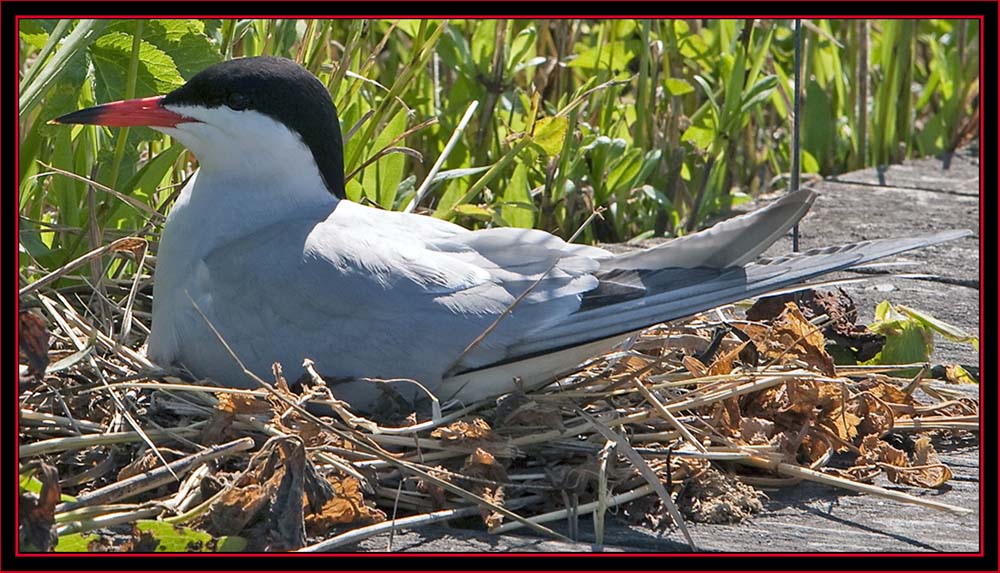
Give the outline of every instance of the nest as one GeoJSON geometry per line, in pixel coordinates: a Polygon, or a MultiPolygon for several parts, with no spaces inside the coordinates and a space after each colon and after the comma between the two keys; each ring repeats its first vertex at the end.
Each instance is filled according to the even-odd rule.
{"type": "Polygon", "coordinates": [[[161,525],[183,538],[183,550],[333,551],[347,549],[376,534],[444,521],[497,533],[523,528],[564,539],[575,535],[578,520],[593,513],[598,545],[607,519],[658,528],[677,528],[695,548],[685,522],[734,523],[763,510],[761,487],[793,487],[811,481],[959,513],[965,510],[874,485],[876,478],[923,488],[939,488],[953,476],[935,453],[928,433],[978,431],[978,403],[927,383],[927,368],[834,366],[823,331],[793,302],[783,301],[770,315],[742,321],[728,308],[681,323],[651,328],[547,387],[428,415],[414,412],[392,420],[366,418],[331,397],[328,384],[316,370],[295,392],[277,369],[258,391],[219,389],[209,381],[183,382],[153,368],[135,348],[145,335],[145,314],[130,308],[137,289],[124,285],[133,344],[123,344],[95,325],[82,300],[56,293],[37,295],[47,320],[32,312],[22,314],[23,372],[20,389],[20,451],[22,482],[21,548],[58,549],[148,551],[167,546],[161,525]],[[568,534],[553,531],[553,523],[568,524],[568,534]]]}

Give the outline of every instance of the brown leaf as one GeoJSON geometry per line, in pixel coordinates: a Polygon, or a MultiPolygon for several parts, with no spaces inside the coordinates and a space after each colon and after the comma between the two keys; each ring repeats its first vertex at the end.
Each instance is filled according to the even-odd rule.
{"type": "Polygon", "coordinates": [[[513,410],[506,412],[503,418],[499,418],[500,412],[498,407],[498,418],[497,425],[507,430],[517,427],[541,427],[561,430],[565,428],[560,410],[556,405],[537,402],[532,400],[517,405],[513,410]]]}
{"type": "Polygon", "coordinates": [[[861,436],[872,434],[881,436],[893,429],[895,422],[895,414],[892,408],[869,392],[862,392],[856,398],[856,411],[861,420],[857,430],[861,436]]]}
{"type": "Polygon", "coordinates": [[[40,494],[25,491],[20,494],[20,502],[18,507],[19,519],[19,542],[22,550],[45,552],[51,551],[58,541],[54,519],[55,509],[60,500],[61,491],[59,483],[59,476],[56,468],[43,462],[40,466],[40,471],[38,478],[41,483],[40,494]]]}
{"type": "MultiPolygon", "coordinates": [[[[122,481],[131,477],[148,472],[162,465],[160,458],[151,450],[145,450],[142,455],[121,469],[117,476],[117,481],[122,481]]],[[[178,457],[173,451],[161,449],[161,453],[168,462],[171,462],[178,457]]]]}
{"type": "Polygon", "coordinates": [[[235,417],[234,414],[225,412],[218,410],[213,410],[210,415],[198,438],[199,443],[206,446],[223,443],[233,437],[231,427],[235,417]]]}
{"type": "Polygon", "coordinates": [[[259,516],[270,500],[282,476],[278,474],[264,484],[251,484],[243,487],[233,488],[225,493],[210,507],[205,524],[214,535],[235,535],[240,533],[259,516]]]}
{"type": "Polygon", "coordinates": [[[816,291],[811,289],[787,294],[761,298],[746,312],[747,319],[754,321],[768,321],[778,316],[789,302],[798,305],[807,321],[824,314],[830,319],[823,327],[822,332],[826,338],[851,351],[858,362],[864,362],[874,357],[884,347],[885,337],[871,331],[865,326],[856,324],[858,315],[856,306],[848,294],[841,289],[834,291],[816,291]]]}
{"type": "Polygon", "coordinates": [[[436,429],[431,432],[431,437],[453,442],[461,442],[471,440],[491,440],[497,438],[489,424],[481,418],[476,417],[470,422],[460,420],[445,427],[436,429]]]}
{"type": "Polygon", "coordinates": [[[284,551],[298,549],[305,545],[304,501],[305,497],[304,479],[306,459],[304,445],[297,440],[290,440],[279,443],[280,450],[284,457],[283,464],[284,471],[267,516],[268,543],[266,549],[273,551],[284,551]]]}
{"type": "Polygon", "coordinates": [[[686,355],[682,359],[682,363],[686,369],[696,377],[705,377],[708,373],[708,369],[700,360],[693,356],[686,355]]]}
{"type": "Polygon", "coordinates": [[[219,411],[236,415],[251,415],[270,412],[274,409],[266,400],[260,399],[254,396],[240,393],[222,392],[217,392],[216,395],[219,401],[216,407],[219,411]]]}
{"type": "Polygon", "coordinates": [[[384,521],[386,517],[385,513],[378,509],[371,503],[364,499],[362,487],[356,478],[348,476],[342,479],[333,479],[328,482],[331,486],[335,496],[330,498],[319,511],[305,517],[306,526],[310,536],[322,536],[332,530],[336,525],[347,524],[353,524],[362,525],[384,521]]]}
{"type": "Polygon", "coordinates": [[[804,317],[801,311],[794,303],[789,302],[782,313],[774,320],[769,328],[763,329],[758,325],[741,325],[740,329],[752,339],[759,351],[769,361],[776,360],[783,365],[799,361],[829,376],[836,376],[833,360],[825,350],[825,340],[821,332],[804,317]]]}
{"type": "Polygon", "coordinates": [[[45,320],[36,313],[29,311],[21,311],[19,315],[19,327],[18,338],[19,352],[26,360],[31,374],[36,377],[43,375],[49,364],[48,354],[50,342],[50,336],[45,320]]]}
{"type": "Polygon", "coordinates": [[[854,413],[852,405],[843,403],[824,415],[819,423],[827,427],[844,442],[849,444],[853,442],[858,435],[858,427],[862,420],[859,416],[854,413]]]}
{"type": "Polygon", "coordinates": [[[803,461],[807,465],[811,465],[827,455],[832,446],[828,438],[818,432],[814,432],[804,435],[798,449],[797,460],[803,461]]]}
{"type": "Polygon", "coordinates": [[[136,237],[125,237],[114,242],[111,249],[114,252],[130,251],[137,257],[141,256],[142,252],[147,248],[148,242],[144,239],[136,237]]]}
{"type": "Polygon", "coordinates": [[[886,472],[886,478],[895,483],[937,489],[953,477],[951,470],[944,464],[940,462],[927,437],[923,435],[915,441],[914,456],[912,461],[900,450],[879,439],[873,435],[869,435],[862,442],[861,450],[862,458],[870,464],[874,464],[886,472]]]}
{"type": "Polygon", "coordinates": [[[722,354],[713,362],[708,371],[709,376],[730,374],[733,369],[733,364],[740,356],[741,351],[747,346],[748,342],[743,342],[734,348],[722,354]]]}

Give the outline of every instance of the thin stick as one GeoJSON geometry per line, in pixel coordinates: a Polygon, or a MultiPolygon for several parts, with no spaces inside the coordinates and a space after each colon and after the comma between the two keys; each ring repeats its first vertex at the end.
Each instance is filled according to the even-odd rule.
{"type": "Polygon", "coordinates": [[[76,533],[111,527],[117,525],[134,522],[137,520],[156,517],[163,512],[163,507],[151,507],[133,511],[109,514],[96,518],[69,523],[57,529],[57,534],[61,536],[72,533],[76,533]]]}
{"type": "MultiPolygon", "coordinates": [[[[795,44],[794,51],[794,100],[793,123],[792,158],[791,181],[789,192],[793,193],[799,190],[800,166],[801,88],[801,54],[802,48],[801,19],[794,19],[794,40],[795,44]]],[[[799,224],[797,221],[792,230],[793,252],[799,252],[799,224]]]]}
{"type": "MultiPolygon", "coordinates": [[[[132,197],[123,194],[109,187],[103,185],[93,180],[83,176],[57,168],[39,161],[40,165],[56,174],[62,175],[82,182],[86,183],[96,189],[110,194],[158,222],[164,222],[166,217],[153,208],[132,197]]],[[[45,175],[45,173],[35,175],[36,178],[45,175]]]]}
{"type": "Polygon", "coordinates": [[[426,195],[432,183],[435,176],[438,172],[458,141],[462,133],[468,124],[479,105],[478,100],[471,102],[466,111],[440,155],[417,190],[414,196],[403,211],[408,213],[413,212],[426,195]]]}
{"type": "MultiPolygon", "coordinates": [[[[20,445],[18,451],[19,459],[61,452],[72,451],[100,445],[109,445],[134,442],[142,439],[141,434],[133,431],[92,435],[54,438],[33,443],[20,445]]],[[[204,422],[200,422],[188,427],[169,430],[147,430],[146,435],[150,437],[161,438],[170,438],[172,433],[182,436],[196,436],[204,422]]]]}
{"type": "Polygon", "coordinates": [[[592,427],[606,439],[614,441],[623,454],[629,459],[642,476],[653,488],[677,526],[681,531],[692,551],[699,551],[687,528],[682,515],[668,492],[659,479],[643,458],[638,454],[625,438],[615,433],[582,410],[578,409],[577,413],[590,423],[592,427]]]}
{"type": "Polygon", "coordinates": [[[77,496],[76,501],[63,503],[56,507],[57,512],[69,511],[83,506],[108,503],[131,497],[140,493],[154,489],[175,480],[179,476],[207,462],[253,448],[255,442],[249,436],[209,448],[204,451],[189,455],[166,466],[161,466],[155,469],[77,496]]]}
{"type": "Polygon", "coordinates": [[[641,381],[635,378],[631,378],[631,383],[655,409],[669,423],[691,444],[702,453],[706,453],[707,451],[704,445],[690,433],[686,426],[679,422],[673,414],[668,410],[664,406],[645,386],[641,381]]]}
{"type": "MultiPolygon", "coordinates": [[[[333,537],[319,543],[298,549],[297,552],[310,552],[314,553],[325,552],[347,545],[356,543],[382,533],[391,532],[402,529],[410,529],[462,517],[467,517],[479,514],[483,510],[475,505],[468,507],[444,510],[375,524],[355,529],[333,537]]],[[[540,495],[533,495],[510,502],[507,506],[518,507],[540,501],[544,498],[540,495]]]]}
{"type": "MultiPolygon", "coordinates": [[[[646,484],[628,492],[611,497],[607,502],[607,507],[614,507],[645,496],[655,492],[653,485],[646,484]]],[[[556,520],[564,519],[569,513],[570,509],[559,510],[535,516],[529,519],[535,523],[543,523],[556,520]]],[[[510,522],[501,525],[490,530],[490,533],[497,534],[509,532],[524,527],[519,523],[510,522]]],[[[599,501],[592,502],[580,505],[576,509],[576,513],[585,515],[594,512],[599,506],[599,501]]]]}
{"type": "Polygon", "coordinates": [[[862,493],[868,493],[897,501],[919,505],[933,509],[964,515],[975,513],[969,509],[924,499],[901,492],[895,491],[834,476],[788,463],[771,461],[757,456],[737,460],[743,464],[761,468],[769,469],[783,475],[807,480],[862,493]]]}
{"type": "Polygon", "coordinates": [[[107,245],[92,250],[69,262],[38,280],[19,289],[19,296],[23,296],[39,289],[44,286],[48,285],[67,273],[95,258],[102,256],[111,251],[117,251],[126,250],[128,245],[133,244],[137,241],[145,242],[144,239],[129,236],[118,239],[107,245]]]}

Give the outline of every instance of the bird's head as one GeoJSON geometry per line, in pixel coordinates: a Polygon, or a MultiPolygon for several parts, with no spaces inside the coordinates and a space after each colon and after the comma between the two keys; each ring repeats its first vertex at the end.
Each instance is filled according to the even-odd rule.
{"type": "Polygon", "coordinates": [[[291,158],[312,157],[326,188],[339,199],[344,197],[343,143],[337,111],[324,84],[310,72],[291,60],[277,57],[251,57],[222,62],[200,72],[184,85],[164,96],[114,102],[85,109],[54,119],[56,123],[101,125],[115,127],[146,126],[167,134],[181,142],[197,156],[202,166],[246,173],[256,171],[259,162],[285,163],[291,158]]]}

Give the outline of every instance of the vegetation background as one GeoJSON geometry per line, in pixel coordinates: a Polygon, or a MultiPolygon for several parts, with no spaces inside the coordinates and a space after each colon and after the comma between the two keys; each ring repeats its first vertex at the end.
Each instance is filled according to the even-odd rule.
{"type": "MultiPolygon", "coordinates": [[[[349,20],[244,19],[20,20],[20,265],[22,285],[120,237],[139,234],[153,241],[182,183],[196,167],[196,159],[168,137],[145,128],[114,129],[46,124],[53,117],[98,103],[167,93],[207,66],[224,59],[265,54],[289,57],[305,65],[329,87],[345,131],[348,196],[387,209],[412,209],[475,227],[498,225],[542,228],[569,238],[598,207],[604,216],[585,228],[578,241],[620,241],[653,235],[679,235],[697,229],[708,217],[756,194],[785,188],[790,167],[794,35],[791,20],[349,20]]],[[[976,20],[803,20],[802,168],[806,175],[822,176],[947,151],[978,135],[979,26],[976,20]]],[[[111,253],[105,262],[63,274],[58,284],[66,286],[87,280],[112,284],[136,269],[133,258],[111,253]]]]}
{"type": "MultiPolygon", "coordinates": [[[[180,187],[197,166],[196,159],[169,138],[152,130],[50,125],[51,118],[98,103],[167,93],[212,63],[243,56],[280,55],[302,63],[330,88],[345,132],[349,197],[384,209],[413,210],[474,227],[497,225],[542,228],[567,238],[583,227],[578,241],[621,241],[653,235],[676,236],[696,230],[719,212],[756,194],[785,189],[789,182],[795,42],[791,20],[300,20],[250,19],[26,20],[19,21],[19,242],[20,308],[43,305],[52,321],[53,352],[46,321],[25,311],[19,318],[22,347],[35,370],[73,382],[38,392],[21,380],[22,421],[31,407],[39,428],[20,427],[23,458],[49,456],[36,439],[49,437],[53,420],[65,420],[67,433],[94,432],[86,441],[57,447],[69,492],[115,479],[104,438],[106,428],[140,430],[131,406],[89,393],[98,381],[131,381],[148,360],[136,349],[148,334],[151,276],[158,233],[180,187]],[[583,225],[598,208],[603,216],[583,225]]],[[[976,20],[815,20],[802,20],[802,169],[813,178],[950,151],[978,136],[980,30],[976,20]]],[[[930,317],[884,302],[875,313],[880,325],[920,354],[881,356],[890,365],[927,361],[931,329],[964,343],[972,338],[930,317]]],[[[80,532],[110,523],[130,523],[158,516],[166,505],[112,506],[52,514],[62,520],[58,551],[94,550],[80,532]]],[[[188,523],[195,511],[141,525],[171,551],[187,551],[194,545],[223,551],[240,549],[177,523],[188,523]]],[[[119,460],[154,460],[130,444],[117,450],[119,460]]],[[[21,489],[41,493],[43,484],[22,466],[21,489]]],[[[168,431],[194,437],[188,418],[168,431]]],[[[970,376],[958,366],[949,377],[970,376]]]]}

